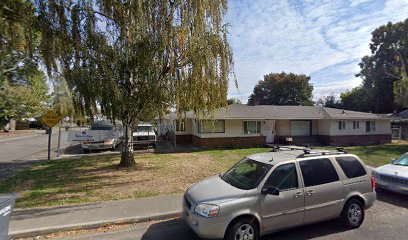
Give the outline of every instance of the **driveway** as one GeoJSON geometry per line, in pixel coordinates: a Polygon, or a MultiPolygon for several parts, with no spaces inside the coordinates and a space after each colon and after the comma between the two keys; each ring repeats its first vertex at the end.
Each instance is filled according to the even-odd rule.
{"type": "MultiPolygon", "coordinates": [[[[48,135],[44,134],[39,135],[23,136],[10,138],[0,139],[0,181],[15,174],[16,173],[30,167],[37,162],[41,160],[47,159],[48,135]]],[[[56,157],[56,151],[58,139],[58,131],[52,134],[52,157],[56,157]]],[[[66,144],[67,135],[64,131],[61,136],[61,146],[66,144]]]]}

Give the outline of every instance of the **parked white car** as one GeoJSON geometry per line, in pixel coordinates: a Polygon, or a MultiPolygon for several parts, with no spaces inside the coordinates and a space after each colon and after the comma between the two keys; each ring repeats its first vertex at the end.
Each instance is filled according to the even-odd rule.
{"type": "Polygon", "coordinates": [[[391,163],[380,167],[376,169],[372,172],[373,177],[376,179],[377,187],[391,191],[406,194],[408,194],[408,152],[403,154],[397,159],[391,161],[391,163]]]}
{"type": "Polygon", "coordinates": [[[145,145],[149,144],[151,146],[156,147],[157,138],[156,134],[152,125],[148,123],[142,123],[144,124],[139,124],[137,128],[133,133],[133,144],[136,145],[145,145]]]}
{"type": "Polygon", "coordinates": [[[81,143],[81,146],[84,152],[88,152],[92,150],[107,150],[109,149],[114,150],[121,142],[121,137],[120,130],[114,128],[112,124],[105,122],[97,122],[99,123],[92,124],[89,131],[84,131],[83,133],[87,134],[86,138],[89,138],[81,143]]]}

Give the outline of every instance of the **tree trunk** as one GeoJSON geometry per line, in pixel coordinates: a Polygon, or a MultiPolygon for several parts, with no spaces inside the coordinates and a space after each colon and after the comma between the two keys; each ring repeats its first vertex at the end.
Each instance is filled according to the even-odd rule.
{"type": "Polygon", "coordinates": [[[119,164],[119,167],[123,167],[128,168],[132,167],[136,165],[136,163],[134,159],[133,150],[132,128],[129,124],[125,124],[124,128],[124,143],[122,149],[121,156],[121,160],[119,164]]]}

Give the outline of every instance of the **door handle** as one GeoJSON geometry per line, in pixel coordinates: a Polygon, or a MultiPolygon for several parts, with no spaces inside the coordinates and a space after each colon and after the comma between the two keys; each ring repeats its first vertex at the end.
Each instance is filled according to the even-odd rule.
{"type": "Polygon", "coordinates": [[[312,196],[314,194],[314,190],[309,190],[307,192],[306,190],[306,194],[309,196],[312,196]]]}
{"type": "Polygon", "coordinates": [[[302,192],[296,192],[294,196],[296,198],[298,198],[302,196],[303,195],[302,192]]]}

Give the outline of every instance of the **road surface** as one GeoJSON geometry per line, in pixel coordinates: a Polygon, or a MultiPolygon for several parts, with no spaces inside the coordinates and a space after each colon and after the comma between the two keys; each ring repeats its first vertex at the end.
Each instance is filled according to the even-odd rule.
{"type": "MultiPolygon", "coordinates": [[[[367,210],[365,221],[359,229],[351,230],[347,230],[340,227],[338,221],[336,220],[300,227],[265,236],[260,240],[284,240],[297,239],[342,240],[353,239],[372,240],[385,239],[389,240],[396,239],[407,239],[408,233],[408,227],[407,223],[408,215],[408,196],[379,191],[377,200],[373,208],[367,210]]],[[[169,221],[140,223],[129,226],[117,226],[111,230],[87,231],[79,234],[71,234],[67,236],[60,235],[58,239],[97,240],[106,240],[110,239],[121,240],[159,240],[163,239],[170,240],[198,240],[199,238],[179,219],[167,220],[169,221]]]]}
{"type": "MultiPolygon", "coordinates": [[[[1,181],[10,176],[31,166],[40,160],[47,159],[48,134],[36,134],[38,135],[16,137],[10,138],[0,139],[0,181],[1,181]]],[[[52,135],[52,142],[51,146],[53,151],[51,156],[55,157],[57,153],[56,153],[58,137],[58,131],[55,131],[52,135]]],[[[61,136],[61,145],[65,147],[67,140],[67,133],[63,132],[61,136]]]]}

